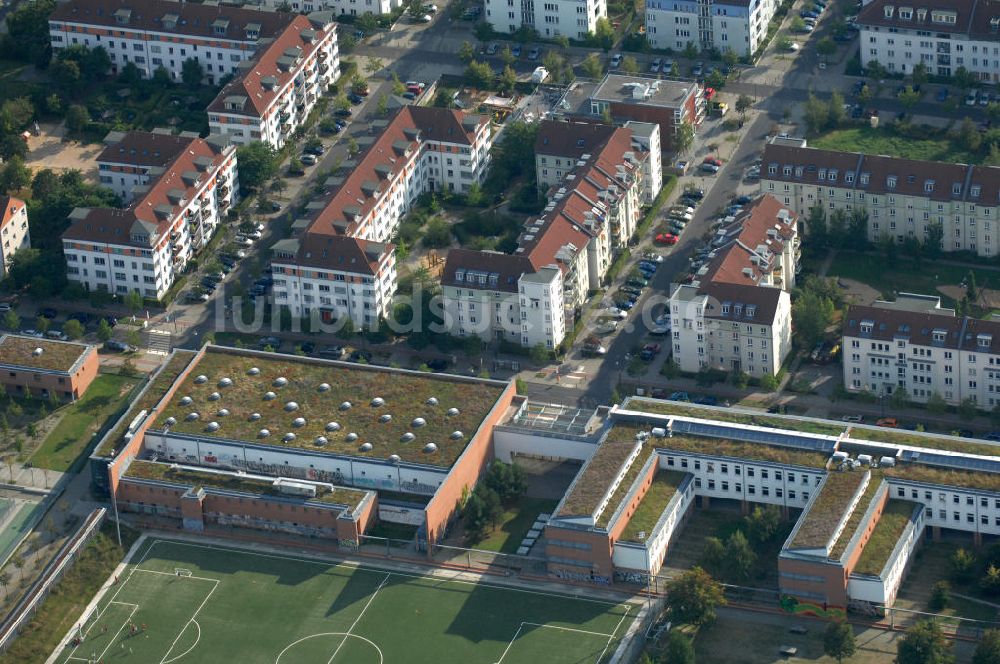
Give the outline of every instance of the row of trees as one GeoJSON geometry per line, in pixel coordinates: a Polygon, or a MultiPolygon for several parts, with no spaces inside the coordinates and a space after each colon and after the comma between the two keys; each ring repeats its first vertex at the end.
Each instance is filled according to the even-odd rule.
{"type": "Polygon", "coordinates": [[[515,464],[509,464],[499,461],[494,461],[483,480],[477,484],[475,488],[465,501],[463,508],[466,534],[469,541],[474,543],[482,540],[489,529],[497,526],[504,513],[504,507],[512,505],[522,497],[527,489],[526,477],[522,468],[515,464]]]}

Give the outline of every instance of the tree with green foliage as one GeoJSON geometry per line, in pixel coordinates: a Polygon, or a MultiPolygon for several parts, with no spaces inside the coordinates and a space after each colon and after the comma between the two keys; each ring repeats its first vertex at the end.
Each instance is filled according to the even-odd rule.
{"type": "Polygon", "coordinates": [[[277,174],[279,165],[279,158],[277,153],[271,145],[260,141],[255,141],[245,145],[238,147],[236,152],[238,173],[241,187],[248,190],[257,190],[277,174]]]}
{"type": "Polygon", "coordinates": [[[63,331],[70,340],[76,340],[81,338],[85,334],[85,329],[80,321],[73,319],[69,319],[63,326],[63,331]]]}
{"type": "Polygon", "coordinates": [[[69,130],[77,132],[82,130],[91,122],[90,114],[85,106],[77,104],[73,104],[68,107],[65,118],[66,125],[69,130]]]}
{"type": "Polygon", "coordinates": [[[387,115],[388,111],[388,99],[385,94],[381,94],[378,99],[377,103],[376,112],[379,116],[383,116],[387,115]]]}
{"type": "Polygon", "coordinates": [[[607,17],[602,16],[597,19],[595,26],[593,37],[594,43],[605,51],[611,49],[614,44],[616,36],[613,27],[607,17]]]}
{"type": "Polygon", "coordinates": [[[832,319],[835,309],[833,302],[829,298],[810,290],[801,290],[798,296],[793,303],[792,312],[797,341],[805,348],[810,348],[820,341],[832,319]]]}
{"type": "Polygon", "coordinates": [[[802,18],[798,16],[793,16],[789,24],[789,28],[792,32],[799,33],[805,32],[806,28],[806,24],[802,18]]]}
{"type": "Polygon", "coordinates": [[[701,566],[713,574],[718,574],[723,570],[726,553],[725,546],[719,537],[710,536],[705,538],[700,561],[701,566]]]}
{"type": "Polygon", "coordinates": [[[628,55],[623,58],[620,65],[620,68],[625,74],[635,76],[639,71],[639,65],[637,60],[634,56],[628,55]]]}
{"type": "Polygon", "coordinates": [[[683,52],[683,56],[688,59],[693,59],[697,58],[700,52],[696,44],[692,41],[688,41],[685,46],[683,52]]]}
{"type": "Polygon", "coordinates": [[[740,94],[735,103],[735,109],[740,116],[741,121],[745,121],[746,113],[753,107],[753,100],[748,95],[740,94]]]}
{"type": "Polygon", "coordinates": [[[977,152],[981,147],[983,138],[978,126],[967,116],[965,116],[959,126],[957,133],[957,141],[963,148],[971,152],[977,152]]]}
{"type": "Polygon", "coordinates": [[[957,410],[959,415],[965,420],[971,420],[978,414],[978,410],[976,401],[970,397],[962,400],[959,405],[957,410]]]}
{"type": "Polygon", "coordinates": [[[736,529],[726,541],[724,565],[726,578],[733,583],[744,583],[749,579],[757,558],[756,554],[742,531],[736,529]]]}
{"type": "Polygon", "coordinates": [[[852,657],[856,651],[855,635],[852,626],[847,622],[835,621],[828,623],[824,633],[823,642],[824,654],[837,660],[839,664],[846,658],[852,657]]]}
{"type": "Polygon", "coordinates": [[[371,12],[365,12],[356,19],[355,26],[366,35],[374,34],[378,29],[378,17],[371,12]]]}
{"type": "Polygon", "coordinates": [[[906,112],[910,112],[915,105],[920,101],[922,95],[911,86],[906,86],[903,90],[898,93],[897,97],[898,101],[902,104],[906,112]]]}
{"type": "Polygon", "coordinates": [[[972,658],[972,664],[1000,664],[1000,630],[994,629],[987,629],[982,633],[972,658]]]}
{"type": "Polygon", "coordinates": [[[494,71],[488,62],[474,60],[468,64],[464,73],[464,80],[471,86],[481,89],[487,88],[494,82],[494,71]]]}
{"type": "Polygon", "coordinates": [[[51,323],[49,319],[40,315],[36,317],[35,324],[35,328],[38,332],[45,333],[50,329],[51,323]]]}
{"type": "Polygon", "coordinates": [[[967,90],[973,87],[977,84],[977,77],[963,66],[959,66],[953,73],[952,78],[952,82],[963,91],[967,90]]]}
{"type": "Polygon", "coordinates": [[[817,53],[825,59],[833,55],[836,51],[836,44],[831,37],[822,37],[816,44],[817,53]]]}
{"type": "Polygon", "coordinates": [[[81,77],[80,66],[76,61],[63,59],[55,59],[49,69],[49,75],[56,83],[64,94],[71,97],[76,97],[80,90],[81,86],[81,77]]]}
{"type": "Polygon", "coordinates": [[[539,365],[546,365],[550,360],[550,352],[543,344],[539,343],[529,349],[529,357],[534,364],[539,365]]]}
{"type": "Polygon", "coordinates": [[[96,334],[98,338],[101,342],[105,342],[111,339],[113,334],[112,328],[106,319],[102,318],[99,322],[96,334]]]}
{"type": "Polygon", "coordinates": [[[951,652],[950,644],[942,632],[939,624],[933,620],[922,620],[913,625],[902,639],[898,642],[896,664],[954,664],[954,656],[951,652]]]}
{"type": "Polygon", "coordinates": [[[3,321],[3,325],[7,330],[14,331],[18,330],[20,326],[20,318],[16,312],[12,309],[4,313],[3,321]]]}
{"type": "Polygon", "coordinates": [[[602,77],[604,70],[603,64],[599,56],[595,53],[591,53],[585,58],[581,64],[581,69],[586,77],[592,79],[599,79],[602,77]]]}
{"type": "Polygon", "coordinates": [[[491,465],[484,479],[485,485],[495,491],[504,505],[510,505],[518,501],[527,492],[527,481],[523,468],[515,463],[509,464],[496,460],[491,465]]]}
{"type": "Polygon", "coordinates": [[[907,407],[910,402],[910,395],[904,386],[898,386],[893,392],[889,400],[891,405],[895,408],[899,409],[907,407]]]}
{"type": "Polygon", "coordinates": [[[913,66],[911,73],[911,78],[914,88],[918,88],[921,87],[927,83],[929,79],[929,73],[927,65],[922,62],[920,62],[913,66]]]}
{"type": "Polygon", "coordinates": [[[695,664],[696,658],[692,640],[678,629],[673,629],[668,633],[667,642],[664,648],[663,653],[659,660],[660,664],[695,664]]]}
{"type": "Polygon", "coordinates": [[[142,309],[143,303],[143,298],[138,290],[129,290],[123,297],[123,304],[126,306],[130,313],[134,315],[142,309]]]}
{"type": "Polygon", "coordinates": [[[722,586],[700,567],[696,566],[672,580],[666,590],[665,603],[671,614],[673,620],[698,626],[707,624],[716,618],[715,609],[726,604],[722,586]]]}
{"type": "Polygon", "coordinates": [[[448,223],[439,217],[432,218],[427,226],[421,241],[424,247],[429,248],[444,248],[450,245],[452,241],[451,227],[448,223]]]}
{"type": "Polygon", "coordinates": [[[951,586],[948,581],[943,579],[934,583],[928,605],[932,612],[940,612],[949,606],[951,599],[951,586]]]}
{"type": "Polygon", "coordinates": [[[821,100],[814,94],[810,92],[805,103],[803,114],[807,129],[810,134],[816,134],[821,132],[827,127],[829,119],[829,106],[821,100]]]}
{"type": "Polygon", "coordinates": [[[689,121],[685,120],[676,128],[673,140],[673,145],[679,155],[687,152],[693,143],[695,135],[695,131],[693,126],[689,121]]]}
{"type": "Polygon", "coordinates": [[[196,88],[200,85],[202,80],[205,76],[205,72],[196,58],[187,58],[181,65],[181,79],[188,88],[196,88]]]}
{"type": "Polygon", "coordinates": [[[926,409],[930,412],[937,414],[945,412],[947,408],[947,403],[940,393],[933,391],[928,398],[925,404],[926,409]]]}
{"type": "Polygon", "coordinates": [[[509,66],[505,66],[503,70],[497,78],[497,85],[500,91],[509,93],[513,92],[517,81],[517,75],[513,68],[509,66]]]}
{"type": "Polygon", "coordinates": [[[516,59],[508,43],[501,50],[499,55],[501,60],[505,66],[511,66],[515,63],[516,59]]]}
{"type": "Polygon", "coordinates": [[[467,63],[472,61],[475,56],[475,49],[471,42],[465,40],[460,46],[458,52],[458,56],[461,61],[467,63]]]}
{"type": "Polygon", "coordinates": [[[25,163],[23,158],[19,156],[14,156],[7,161],[0,169],[0,193],[4,193],[11,194],[15,193],[31,184],[32,174],[30,169],[25,163]]]}
{"type": "Polygon", "coordinates": [[[744,517],[744,522],[750,538],[757,545],[767,542],[777,533],[781,523],[781,513],[775,505],[768,505],[764,507],[757,505],[750,514],[744,517]]]}
{"type": "Polygon", "coordinates": [[[365,67],[369,73],[374,73],[379,71],[384,68],[384,61],[376,56],[369,56],[366,60],[365,67]]]}
{"type": "Polygon", "coordinates": [[[3,55],[8,58],[22,62],[26,62],[44,68],[49,65],[52,54],[48,18],[56,6],[56,0],[35,0],[31,2],[21,2],[16,4],[16,8],[6,16],[7,32],[0,43],[3,55]]]}

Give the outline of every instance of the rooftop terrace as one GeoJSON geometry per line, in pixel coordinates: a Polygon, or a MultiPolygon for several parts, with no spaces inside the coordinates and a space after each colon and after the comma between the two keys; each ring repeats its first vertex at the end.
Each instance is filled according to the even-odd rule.
{"type": "Polygon", "coordinates": [[[195,357],[195,353],[188,351],[176,350],[123,417],[119,421],[113,430],[109,432],[95,452],[96,457],[109,457],[116,450],[121,448],[124,436],[128,426],[143,409],[149,410],[160,401],[177,378],[192,361],[195,357]]]}
{"type": "MultiPolygon", "coordinates": [[[[577,478],[569,493],[565,498],[557,516],[589,516],[594,512],[612,482],[633,450],[636,442],[634,436],[627,439],[605,440],[593,454],[588,464],[577,478]]],[[[643,463],[647,457],[640,451],[639,456],[633,463],[631,470],[637,473],[634,466],[643,463]]],[[[613,508],[609,505],[605,511],[613,508]]]]}
{"type": "Polygon", "coordinates": [[[667,470],[658,470],[649,489],[636,509],[621,535],[620,540],[630,542],[640,542],[639,533],[645,533],[646,538],[652,536],[652,530],[659,520],[687,473],[667,470]]]}
{"type": "Polygon", "coordinates": [[[4,335],[0,340],[0,364],[27,367],[34,369],[53,371],[68,372],[89,347],[83,344],[55,341],[12,335],[4,335]],[[35,355],[36,349],[40,349],[42,353],[35,355]]]}
{"type": "Polygon", "coordinates": [[[860,472],[829,472],[819,492],[800,519],[795,536],[790,545],[796,548],[821,548],[826,546],[836,530],[852,497],[859,488],[868,473],[860,472]]]}
{"type": "MultiPolygon", "coordinates": [[[[171,464],[144,461],[136,459],[130,465],[125,477],[138,479],[159,481],[191,487],[207,487],[258,495],[267,495],[292,500],[300,500],[304,498],[276,491],[271,481],[246,477],[241,475],[199,471],[191,468],[177,467],[171,464]]],[[[332,491],[318,490],[315,498],[305,498],[306,500],[347,506],[353,509],[365,496],[367,492],[335,486],[332,491]]]]}
{"type": "Polygon", "coordinates": [[[876,576],[880,574],[910,519],[916,504],[912,502],[899,500],[888,500],[879,521],[876,525],[853,571],[855,573],[876,576]]]}
{"type": "Polygon", "coordinates": [[[153,427],[209,438],[222,438],[365,457],[386,458],[394,454],[406,461],[447,467],[454,463],[507,387],[502,383],[320,361],[268,353],[241,354],[210,347],[159,414],[153,427]]]}

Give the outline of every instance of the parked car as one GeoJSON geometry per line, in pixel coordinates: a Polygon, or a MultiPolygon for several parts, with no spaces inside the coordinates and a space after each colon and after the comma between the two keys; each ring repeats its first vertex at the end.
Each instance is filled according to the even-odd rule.
{"type": "Polygon", "coordinates": [[[609,320],[601,323],[595,328],[595,332],[599,334],[609,334],[617,331],[618,327],[618,322],[613,320],[609,320]]]}
{"type": "Polygon", "coordinates": [[[707,163],[702,163],[699,168],[699,170],[705,173],[710,174],[717,174],[721,168],[715,164],[707,163]]]}
{"type": "Polygon", "coordinates": [[[993,442],[1000,442],[1000,431],[994,431],[985,435],[984,438],[985,440],[993,442]]]}
{"type": "Polygon", "coordinates": [[[623,310],[616,307],[609,307],[601,313],[601,316],[621,320],[627,318],[628,312],[623,310]]]}
{"type": "Polygon", "coordinates": [[[115,339],[109,339],[104,344],[104,349],[115,352],[136,352],[136,347],[115,339]]]}
{"type": "Polygon", "coordinates": [[[649,361],[653,359],[659,353],[661,348],[660,344],[654,343],[650,343],[645,345],[644,345],[640,353],[640,357],[642,360],[649,361]]]}
{"type": "Polygon", "coordinates": [[[258,342],[258,346],[262,348],[269,347],[276,349],[280,347],[281,343],[281,339],[277,337],[273,336],[267,336],[259,338],[258,342]]]}
{"type": "Polygon", "coordinates": [[[675,391],[670,394],[668,398],[669,400],[689,402],[691,400],[690,396],[687,392],[681,391],[675,391]]]}
{"type": "Polygon", "coordinates": [[[841,418],[843,422],[854,423],[861,423],[865,420],[863,415],[845,415],[841,418]]]}
{"type": "Polygon", "coordinates": [[[741,195],[734,199],[734,204],[742,206],[748,205],[752,202],[752,198],[747,195],[741,195]]]}
{"type": "Polygon", "coordinates": [[[639,288],[644,288],[649,285],[647,280],[638,277],[634,277],[627,280],[626,283],[627,285],[632,286],[639,288]]]}
{"type": "Polygon", "coordinates": [[[353,112],[351,108],[339,108],[334,111],[334,116],[347,117],[351,117],[353,112]]]}
{"type": "Polygon", "coordinates": [[[700,61],[693,66],[691,74],[695,77],[701,77],[704,72],[704,63],[700,61]]]}
{"type": "Polygon", "coordinates": [[[326,345],[319,351],[319,355],[326,358],[335,359],[340,359],[344,354],[344,348],[339,345],[326,345]]]}
{"type": "Polygon", "coordinates": [[[717,405],[718,401],[717,397],[710,395],[705,395],[694,399],[693,403],[703,405],[713,406],[717,405]]]}
{"type": "Polygon", "coordinates": [[[189,302],[205,302],[210,299],[210,295],[204,292],[188,291],[185,296],[185,300],[189,302]]]}
{"type": "Polygon", "coordinates": [[[530,50],[527,56],[528,60],[533,60],[531,61],[537,60],[540,56],[541,51],[539,47],[534,47],[530,49],[530,50]]]}
{"type": "Polygon", "coordinates": [[[627,310],[631,310],[636,304],[632,301],[624,298],[620,298],[614,301],[614,305],[620,309],[627,310]]]}
{"type": "Polygon", "coordinates": [[[612,57],[610,63],[610,68],[617,68],[620,66],[624,56],[620,53],[615,53],[612,57]]]}
{"type": "Polygon", "coordinates": [[[11,311],[13,308],[12,304],[8,302],[4,302],[0,303],[0,313],[5,312],[11,311]]]}
{"type": "Polygon", "coordinates": [[[586,339],[582,348],[582,354],[586,357],[596,357],[605,355],[607,351],[598,338],[591,336],[586,339]]]}
{"type": "Polygon", "coordinates": [[[671,326],[658,325],[652,329],[648,334],[655,336],[665,336],[669,335],[671,331],[671,326]]]}
{"type": "Polygon", "coordinates": [[[435,358],[426,361],[425,363],[432,371],[437,372],[443,372],[448,368],[449,364],[448,360],[439,358],[435,358]]]}
{"type": "Polygon", "coordinates": [[[68,341],[69,337],[65,333],[60,330],[56,329],[51,329],[46,331],[44,336],[47,338],[57,340],[64,341],[68,341]]]}
{"type": "Polygon", "coordinates": [[[325,153],[325,148],[320,144],[316,144],[318,145],[309,146],[304,149],[304,153],[318,156],[325,153]]]}
{"type": "Polygon", "coordinates": [[[315,155],[309,154],[302,154],[300,157],[300,162],[304,165],[310,166],[315,165],[319,162],[315,155]]]}
{"type": "Polygon", "coordinates": [[[675,245],[678,241],[678,236],[672,233],[661,233],[656,236],[654,240],[657,244],[670,246],[675,245]]]}
{"type": "Polygon", "coordinates": [[[658,269],[657,263],[645,260],[641,260],[638,265],[639,269],[654,272],[658,269]]]}
{"type": "Polygon", "coordinates": [[[937,92],[935,96],[936,101],[941,102],[946,101],[949,95],[948,89],[942,86],[937,92]]]}
{"type": "Polygon", "coordinates": [[[649,251],[643,253],[643,260],[647,262],[654,263],[658,264],[663,262],[664,259],[663,256],[655,252],[649,251]]]}
{"type": "Polygon", "coordinates": [[[499,47],[498,43],[492,42],[486,46],[485,53],[488,55],[495,55],[498,53],[499,47]]]}
{"type": "Polygon", "coordinates": [[[373,358],[373,354],[369,351],[357,349],[350,354],[349,359],[353,362],[362,362],[370,364],[373,358]]]}
{"type": "Polygon", "coordinates": [[[520,44],[515,44],[511,49],[511,53],[515,58],[519,58],[521,56],[522,48],[520,44]]]}
{"type": "Polygon", "coordinates": [[[46,307],[40,311],[39,315],[47,319],[53,319],[57,317],[58,313],[54,308],[46,307]]]}
{"type": "Polygon", "coordinates": [[[707,156],[703,159],[703,163],[713,164],[713,165],[721,167],[723,163],[721,160],[716,157],[712,156],[707,156]]]}
{"type": "Polygon", "coordinates": [[[650,63],[649,73],[656,73],[660,72],[661,64],[661,58],[656,58],[650,63]]]}
{"type": "Polygon", "coordinates": [[[705,194],[705,190],[695,187],[687,188],[682,195],[682,197],[690,199],[699,201],[704,198],[705,194]]]}
{"type": "Polygon", "coordinates": [[[893,417],[882,417],[875,421],[876,426],[883,427],[894,428],[898,428],[899,424],[897,418],[893,417]]]}

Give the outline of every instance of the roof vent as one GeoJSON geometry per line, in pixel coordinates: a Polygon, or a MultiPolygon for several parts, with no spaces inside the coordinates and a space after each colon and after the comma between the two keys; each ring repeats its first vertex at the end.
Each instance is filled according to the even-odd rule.
{"type": "Polygon", "coordinates": [[[269,437],[272,433],[268,429],[264,428],[258,431],[258,438],[265,438],[269,437]]]}
{"type": "Polygon", "coordinates": [[[198,412],[191,412],[185,417],[186,421],[194,421],[199,419],[200,415],[198,412]]]}
{"type": "Polygon", "coordinates": [[[252,376],[256,376],[260,374],[260,369],[256,367],[251,367],[247,372],[248,375],[252,376]]]}
{"type": "Polygon", "coordinates": [[[341,426],[338,422],[332,421],[326,424],[325,429],[328,432],[335,432],[341,430],[341,426]]]}
{"type": "Polygon", "coordinates": [[[293,401],[288,401],[284,407],[285,411],[289,412],[293,412],[299,409],[299,405],[293,401]]]}
{"type": "Polygon", "coordinates": [[[353,432],[347,434],[346,438],[347,442],[352,442],[358,439],[358,434],[353,432]]]}
{"type": "Polygon", "coordinates": [[[331,386],[327,383],[321,383],[318,387],[318,391],[321,392],[326,392],[330,390],[331,386]]]}
{"type": "Polygon", "coordinates": [[[391,454],[387,459],[389,462],[398,464],[401,460],[400,456],[396,454],[391,454]]]}
{"type": "Polygon", "coordinates": [[[230,411],[226,408],[222,408],[217,411],[217,416],[222,417],[224,417],[230,415],[230,411]]]}
{"type": "Polygon", "coordinates": [[[218,392],[212,392],[208,397],[209,402],[210,401],[217,401],[221,399],[221,394],[218,392]]]}
{"type": "Polygon", "coordinates": [[[305,418],[299,417],[294,419],[292,423],[295,428],[301,428],[306,425],[307,422],[305,418]]]}
{"type": "Polygon", "coordinates": [[[296,439],[296,435],[294,433],[288,432],[282,437],[282,442],[288,443],[292,442],[296,439]]]}
{"type": "Polygon", "coordinates": [[[456,408],[452,407],[447,410],[446,414],[449,416],[455,416],[459,415],[460,412],[458,408],[456,408]]]}
{"type": "Polygon", "coordinates": [[[436,444],[431,441],[424,446],[423,451],[429,454],[437,452],[438,448],[436,444]]]}
{"type": "Polygon", "coordinates": [[[167,426],[171,426],[175,425],[177,421],[176,418],[172,417],[168,417],[165,421],[165,425],[167,426]]]}
{"type": "Polygon", "coordinates": [[[460,440],[464,435],[462,431],[456,430],[449,436],[453,440],[460,440]]]}
{"type": "Polygon", "coordinates": [[[202,384],[206,383],[208,379],[207,376],[203,375],[199,375],[194,380],[195,384],[202,384]]]}
{"type": "Polygon", "coordinates": [[[382,407],[385,403],[384,399],[380,397],[376,397],[371,400],[370,405],[373,407],[382,407]]]}
{"type": "Polygon", "coordinates": [[[387,413],[382,415],[379,419],[380,423],[389,423],[392,419],[392,415],[387,413]]]}
{"type": "Polygon", "coordinates": [[[34,357],[38,357],[42,355],[44,351],[43,352],[43,348],[37,347],[31,352],[34,357]]]}
{"type": "Polygon", "coordinates": [[[189,405],[193,403],[193,399],[189,396],[183,396],[180,401],[180,405],[185,406],[189,405]]]}
{"type": "Polygon", "coordinates": [[[263,400],[268,401],[275,400],[276,398],[276,394],[271,391],[267,391],[263,396],[263,400]]]}
{"type": "Polygon", "coordinates": [[[328,439],[323,436],[319,436],[314,439],[314,444],[318,446],[323,446],[327,444],[328,443],[328,439]]]}
{"type": "Polygon", "coordinates": [[[260,420],[261,418],[261,414],[256,412],[253,412],[249,417],[249,421],[255,422],[260,420]]]}
{"type": "Polygon", "coordinates": [[[210,421],[205,427],[206,432],[214,432],[219,430],[220,426],[217,421],[210,421]]]}
{"type": "Polygon", "coordinates": [[[347,401],[345,401],[340,404],[339,408],[341,411],[345,411],[350,410],[352,406],[351,402],[347,401]]]}
{"type": "Polygon", "coordinates": [[[426,404],[431,406],[435,406],[439,403],[437,398],[435,397],[431,397],[427,399],[426,404]]]}
{"type": "Polygon", "coordinates": [[[426,420],[420,417],[416,417],[410,424],[415,428],[422,427],[426,425],[426,420]]]}
{"type": "Polygon", "coordinates": [[[225,378],[220,379],[218,383],[218,387],[223,388],[228,387],[233,385],[233,381],[227,377],[223,377],[225,378]]]}
{"type": "Polygon", "coordinates": [[[283,387],[288,384],[288,380],[283,377],[278,377],[273,381],[273,385],[277,387],[283,387]]]}
{"type": "Polygon", "coordinates": [[[401,435],[401,442],[411,442],[415,439],[415,435],[411,432],[407,432],[401,435]]]}
{"type": "Polygon", "coordinates": [[[368,452],[372,451],[373,447],[371,443],[365,442],[359,446],[359,451],[364,452],[368,452]]]}

